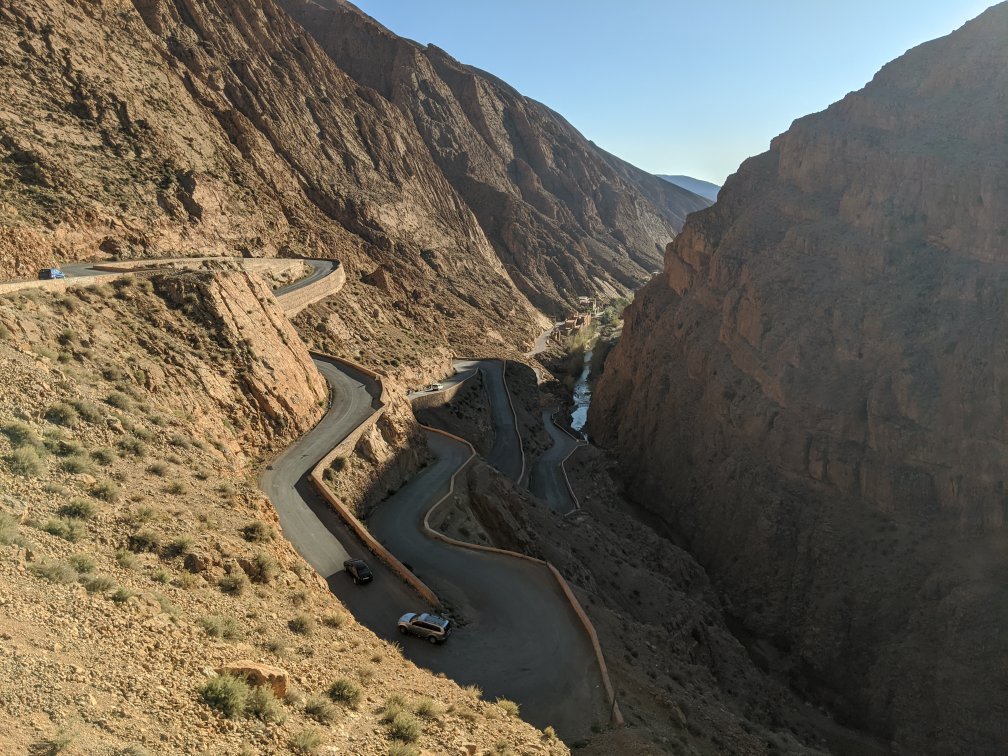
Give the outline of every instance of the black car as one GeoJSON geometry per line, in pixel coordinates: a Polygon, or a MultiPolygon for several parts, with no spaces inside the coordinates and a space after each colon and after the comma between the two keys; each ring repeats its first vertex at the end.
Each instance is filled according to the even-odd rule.
{"type": "Polygon", "coordinates": [[[373,581],[373,573],[365,562],[359,559],[349,559],[344,561],[344,570],[353,577],[355,584],[365,584],[373,581]]]}

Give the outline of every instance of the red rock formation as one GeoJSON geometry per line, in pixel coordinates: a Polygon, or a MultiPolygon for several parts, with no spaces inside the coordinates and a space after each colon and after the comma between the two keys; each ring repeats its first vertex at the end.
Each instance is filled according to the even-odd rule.
{"type": "Polygon", "coordinates": [[[819,114],[803,118],[727,181],[716,206],[692,216],[665,254],[665,275],[645,288],[630,310],[622,342],[610,357],[590,414],[591,433],[620,452],[631,489],[638,501],[674,525],[718,582],[749,629],[776,641],[793,663],[794,680],[847,718],[897,742],[909,752],[996,752],[1008,741],[1008,633],[1005,462],[1008,457],[1008,140],[1008,4],[1000,4],[952,35],[916,48],[883,69],[869,85],[819,114]]]}
{"type": "Polygon", "coordinates": [[[519,295],[469,208],[446,180],[411,121],[383,97],[352,80],[271,0],[236,5],[215,0],[137,0],[132,4],[93,2],[84,7],[58,0],[27,0],[18,3],[0,2],[0,68],[7,83],[8,107],[0,116],[0,276],[29,275],[45,264],[113,255],[126,258],[204,254],[336,256],[345,261],[352,276],[384,264],[399,279],[427,292],[443,307],[507,325],[517,340],[538,330],[527,302],[519,295]]]}
{"type": "Polygon", "coordinates": [[[538,306],[553,306],[583,292],[605,293],[639,285],[659,266],[662,247],[680,229],[687,214],[710,204],[687,191],[637,169],[591,144],[556,112],[524,96],[490,74],[462,64],[432,45],[424,47],[395,35],[343,0],[279,0],[345,71],[363,85],[378,90],[410,118],[446,177],[473,211],[506,268],[521,290],[538,306]]]}

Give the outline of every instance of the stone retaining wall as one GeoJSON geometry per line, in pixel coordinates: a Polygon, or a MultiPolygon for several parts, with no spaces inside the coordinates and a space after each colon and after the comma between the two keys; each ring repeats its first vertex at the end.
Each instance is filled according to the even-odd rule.
{"type": "Polygon", "coordinates": [[[470,381],[476,377],[477,371],[474,370],[472,375],[467,378],[440,391],[409,398],[411,406],[415,409],[432,409],[443,406],[453,402],[470,381]]]}
{"type": "Polygon", "coordinates": [[[346,283],[346,273],[343,265],[337,262],[335,267],[329,274],[306,286],[278,296],[277,300],[288,317],[292,318],[308,306],[338,293],[346,283]]]}
{"type": "Polygon", "coordinates": [[[472,461],[477,455],[471,443],[460,437],[442,430],[421,425],[425,429],[439,434],[464,444],[470,449],[470,456],[452,475],[448,493],[432,506],[425,515],[423,522],[424,531],[430,537],[455,546],[472,550],[494,553],[520,559],[547,567],[560,586],[561,590],[585,629],[593,648],[610,705],[612,722],[618,726],[623,726],[625,722],[618,704],[598,637],[593,625],[564,577],[551,563],[522,553],[461,541],[450,537],[431,527],[431,521],[435,511],[454,494],[456,478],[472,461]]]}
{"type": "Polygon", "coordinates": [[[310,480],[322,497],[364,544],[371,551],[395,573],[415,590],[426,601],[433,606],[439,606],[441,602],[434,592],[407,568],[376,539],[370,533],[351,510],[336,497],[325,483],[324,473],[336,458],[350,455],[360,437],[375,424],[384,412],[386,395],[382,377],[373,371],[344,359],[326,354],[313,352],[313,357],[333,362],[337,362],[366,377],[369,392],[372,396],[375,411],[327,454],[312,470],[309,475],[310,480]]]}
{"type": "Polygon", "coordinates": [[[70,277],[62,279],[46,280],[30,280],[0,283],[0,296],[28,289],[41,289],[51,292],[63,292],[70,288],[85,287],[113,281],[134,274],[130,273],[121,273],[118,274],[70,277]]]}

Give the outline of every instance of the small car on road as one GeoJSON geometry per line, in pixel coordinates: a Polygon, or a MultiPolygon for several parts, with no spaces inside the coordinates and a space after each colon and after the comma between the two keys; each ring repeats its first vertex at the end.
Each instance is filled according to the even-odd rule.
{"type": "Polygon", "coordinates": [[[365,562],[360,559],[346,559],[343,564],[345,571],[353,577],[355,584],[365,584],[373,581],[373,573],[365,562]]]}
{"type": "Polygon", "coordinates": [[[425,613],[406,613],[397,621],[400,634],[410,634],[426,639],[433,644],[438,644],[446,641],[451,632],[449,620],[433,614],[425,613]]]}
{"type": "Polygon", "coordinates": [[[427,386],[426,390],[434,392],[443,390],[446,387],[441,383],[433,383],[427,386]]]}
{"type": "Polygon", "coordinates": [[[64,272],[57,268],[45,268],[40,270],[38,276],[39,280],[63,279],[66,277],[64,272]]]}

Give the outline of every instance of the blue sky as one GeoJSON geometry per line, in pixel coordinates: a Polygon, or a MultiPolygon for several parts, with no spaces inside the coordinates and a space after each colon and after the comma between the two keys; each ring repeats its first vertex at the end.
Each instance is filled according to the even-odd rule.
{"type": "Polygon", "coordinates": [[[764,151],[773,137],[786,130],[795,118],[821,109],[866,84],[881,66],[917,44],[949,33],[993,4],[990,0],[846,0],[842,2],[818,0],[623,0],[359,0],[355,4],[399,35],[441,47],[461,61],[489,71],[515,86],[519,91],[554,108],[597,145],[653,173],[685,174],[720,183],[747,157],[764,151]]]}

